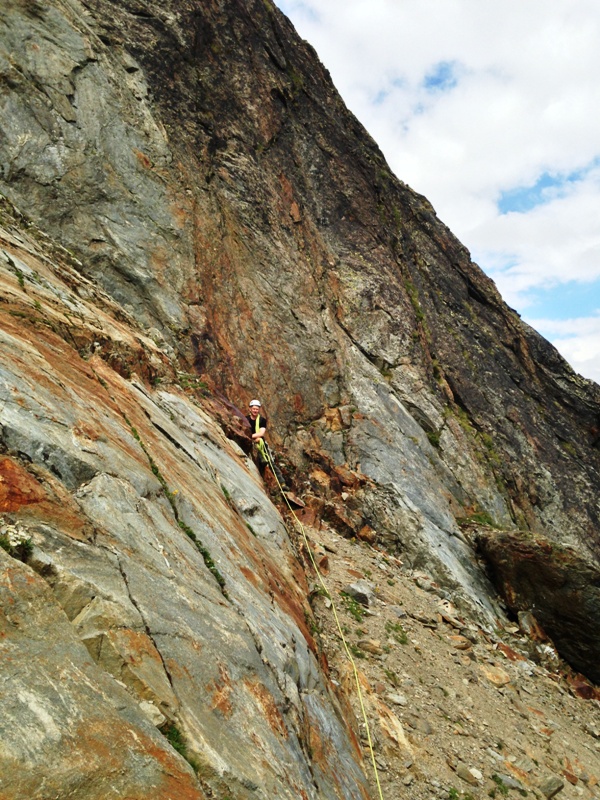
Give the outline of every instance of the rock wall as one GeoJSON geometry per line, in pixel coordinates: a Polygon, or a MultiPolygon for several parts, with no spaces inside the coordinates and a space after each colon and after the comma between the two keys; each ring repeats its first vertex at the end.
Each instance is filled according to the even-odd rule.
{"type": "MultiPolygon", "coordinates": [[[[35,540],[29,564],[51,587],[68,648],[100,697],[108,675],[128,688],[138,705],[106,700],[133,737],[149,736],[158,749],[146,780],[175,773],[161,762],[162,738],[149,730],[143,714],[183,736],[201,781],[178,759],[178,792],[223,791],[234,786],[237,796],[360,797],[366,791],[352,735],[318,666],[305,617],[305,581],[278,514],[242,452],[217,423],[237,437],[228,409],[259,395],[267,404],[272,439],[285,457],[285,475],[305,500],[307,519],[381,544],[432,575],[487,622],[499,613],[494,591],[462,530],[468,521],[532,533],[598,558],[600,389],[572,372],[555,350],[512,312],[425,200],[393,176],[374,142],[344,107],[321,63],[269,0],[193,1],[6,0],[0,10],[0,190],[26,217],[3,206],[2,273],[2,512],[35,540]]],[[[38,766],[53,735],[63,743],[66,773],[72,726],[47,709],[54,726],[35,755],[14,751],[38,766]]],[[[12,566],[34,593],[45,591],[27,568],[12,566]]],[[[39,697],[29,708],[47,708],[39,697]]]]}
{"type": "MultiPolygon", "coordinates": [[[[395,178],[372,140],[345,108],[313,51],[269,2],[192,3],[90,2],[55,2],[49,8],[10,3],[3,13],[4,72],[3,191],[78,255],[86,275],[97,282],[154,337],[226,395],[240,403],[259,393],[268,403],[279,443],[285,445],[296,467],[309,469],[318,450],[329,464],[347,467],[372,479],[357,502],[357,525],[370,524],[389,546],[401,549],[445,579],[466,586],[478,581],[454,520],[479,513],[502,526],[531,528],[597,553],[599,388],[574,374],[551,346],[519,320],[434,213],[429,203],[395,178]],[[346,423],[336,430],[331,417],[346,408],[346,423]]],[[[476,592],[485,606],[486,588],[476,592]]]]}
{"type": "Polygon", "coordinates": [[[19,554],[19,543],[32,540],[27,566],[2,554],[2,739],[0,793],[3,798],[85,797],[170,798],[237,797],[339,798],[368,796],[357,742],[319,661],[309,625],[306,582],[281,517],[269,499],[254,465],[194,396],[173,384],[168,390],[154,389],[140,377],[165,364],[165,357],[136,326],[116,320],[117,305],[74,270],[72,257],[50,248],[47,239],[34,240],[5,209],[0,237],[1,327],[0,405],[1,409],[0,506],[5,547],[19,554]]]}

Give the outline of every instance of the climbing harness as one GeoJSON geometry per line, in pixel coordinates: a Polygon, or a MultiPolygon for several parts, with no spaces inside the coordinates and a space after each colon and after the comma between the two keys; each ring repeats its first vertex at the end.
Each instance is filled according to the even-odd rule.
{"type": "MultiPolygon", "coordinates": [[[[304,527],[294,511],[277,476],[274,463],[269,450],[261,438],[256,442],[262,443],[266,459],[276,480],[284,500],[287,506],[301,530],[306,549],[321,586],[325,592],[331,603],[331,607],[339,634],[341,638],[346,654],[353,670],[360,706],[365,728],[375,779],[380,800],[384,800],[378,772],[370,729],[368,721],[357,667],[350,650],[340,622],[336,606],[317,564],[315,559],[304,527]]],[[[256,433],[259,430],[257,416],[256,433]]]]}

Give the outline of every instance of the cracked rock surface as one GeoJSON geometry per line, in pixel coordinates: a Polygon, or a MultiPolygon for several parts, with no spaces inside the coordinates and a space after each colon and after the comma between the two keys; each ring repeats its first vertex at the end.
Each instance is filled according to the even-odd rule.
{"type": "MultiPolygon", "coordinates": [[[[436,216],[429,202],[393,176],[374,142],[344,106],[316,55],[269,0],[229,0],[223,3],[140,0],[59,0],[31,7],[9,0],[0,14],[0,61],[4,78],[0,189],[79,260],[79,270],[104,292],[182,367],[240,406],[258,393],[268,405],[273,441],[286,450],[293,469],[308,474],[325,466],[361,475],[363,484],[348,514],[329,496],[327,514],[352,536],[368,525],[382,542],[449,585],[462,587],[464,598],[492,619],[491,590],[456,522],[481,516],[501,528],[533,530],[598,560],[600,402],[598,386],[574,374],[555,350],[503,303],[495,287],[436,216]]],[[[84,480],[87,457],[81,458],[71,481],[84,480]]]]}
{"type": "MultiPolygon", "coordinates": [[[[327,672],[339,653],[316,646],[305,554],[254,467],[239,409],[259,395],[269,415],[268,434],[306,526],[381,548],[413,571],[415,592],[439,592],[449,620],[470,620],[448,639],[452,652],[477,655],[477,635],[515,616],[533,638],[593,680],[598,676],[597,574],[600,549],[600,388],[574,373],[549,343],[520,320],[423,198],[393,176],[377,146],[344,106],[323,65],[269,0],[50,0],[4,0],[0,15],[0,542],[13,557],[5,567],[5,626],[2,690],[13,715],[1,722],[0,791],[9,800],[58,796],[104,797],[113,780],[115,797],[360,798],[370,795],[349,687],[327,672]],[[84,760],[73,732],[87,715],[116,734],[109,758],[84,760]],[[34,677],[40,635],[48,640],[46,673],[34,677]],[[57,755],[55,776],[45,767],[51,742],[57,755]]],[[[545,760],[550,774],[535,773],[543,795],[591,789],[570,762],[545,760]]],[[[449,749],[450,769],[475,790],[490,770],[449,749]]],[[[373,699],[399,750],[411,736],[380,698],[373,699]]],[[[356,641],[374,659],[386,657],[385,632],[375,626],[356,641]]],[[[510,666],[485,662],[486,679],[499,690],[512,683],[510,666]]],[[[435,736],[435,726],[426,714],[414,716],[414,735],[435,736]]],[[[431,609],[414,608],[416,622],[432,632],[439,623],[431,609]]],[[[395,777],[412,793],[418,777],[407,768],[395,777]]],[[[580,676],[572,679],[593,705],[596,690],[580,676]]],[[[315,553],[324,570],[334,561],[324,542],[315,553]]],[[[392,686],[399,707],[409,700],[402,685],[392,686]]],[[[359,564],[343,585],[367,578],[359,564]]],[[[502,786],[521,778],[503,765],[502,786]]]]}
{"type": "Polygon", "coordinates": [[[0,782],[2,798],[45,798],[70,793],[85,798],[199,798],[207,796],[340,798],[368,796],[359,753],[317,657],[306,619],[305,581],[281,517],[265,492],[254,465],[202,407],[176,385],[156,391],[131,372],[128,380],[110,366],[112,345],[120,345],[120,368],[163,363],[154,344],[112,317],[109,310],[78,299],[86,285],[68,265],[51,262],[32,239],[13,229],[0,231],[5,259],[0,266],[3,293],[1,391],[3,453],[0,457],[0,506],[6,531],[17,529],[34,545],[27,566],[3,554],[3,713],[0,782]],[[173,729],[183,739],[185,759],[171,747],[173,729]],[[105,343],[90,356],[85,348],[98,339],[105,343]],[[68,313],[76,305],[76,320],[68,313]]]}

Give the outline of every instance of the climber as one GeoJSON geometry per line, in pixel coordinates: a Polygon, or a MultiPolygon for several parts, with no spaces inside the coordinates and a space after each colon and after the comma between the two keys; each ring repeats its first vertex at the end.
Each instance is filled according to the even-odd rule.
{"type": "Polygon", "coordinates": [[[274,474],[282,489],[286,489],[284,478],[276,464],[271,450],[265,440],[265,435],[267,424],[267,417],[260,415],[261,404],[259,400],[252,400],[249,405],[249,409],[250,413],[246,417],[249,423],[251,431],[251,437],[255,446],[255,451],[256,455],[255,459],[261,475],[264,479],[265,470],[268,465],[274,474]]]}

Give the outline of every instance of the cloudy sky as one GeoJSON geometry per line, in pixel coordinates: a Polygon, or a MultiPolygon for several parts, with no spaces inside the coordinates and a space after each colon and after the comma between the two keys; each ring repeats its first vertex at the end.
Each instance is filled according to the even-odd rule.
{"type": "Polygon", "coordinates": [[[600,383],[600,2],[594,0],[291,0],[275,0],[302,36],[314,46],[347,104],[374,137],[397,176],[432,201],[438,215],[470,250],[475,261],[495,280],[506,301],[547,338],[551,340],[579,373],[600,383]]]}

